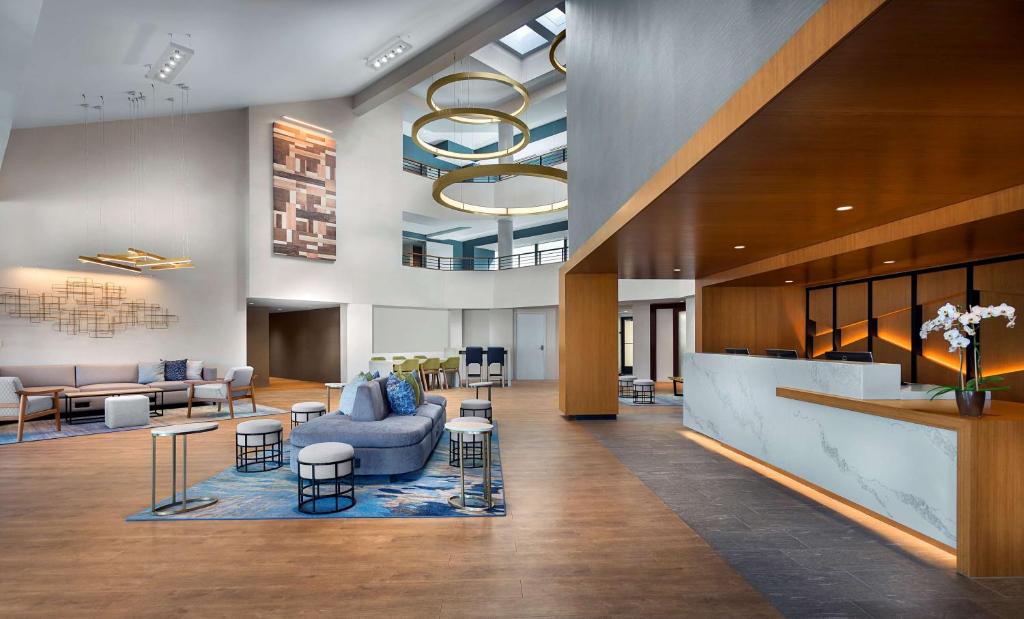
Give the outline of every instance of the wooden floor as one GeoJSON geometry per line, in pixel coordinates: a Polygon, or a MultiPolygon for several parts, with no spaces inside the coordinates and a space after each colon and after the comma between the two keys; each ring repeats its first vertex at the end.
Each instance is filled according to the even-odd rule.
{"type": "MultiPolygon", "coordinates": [[[[439,617],[640,616],[778,616],[771,607],[581,424],[562,419],[557,410],[557,383],[520,381],[514,387],[494,390],[494,409],[500,428],[509,516],[502,518],[456,519],[333,519],[329,520],[125,522],[125,517],[150,503],[150,436],[145,430],[0,446],[0,616],[277,616],[323,613],[338,616],[439,617]]],[[[221,430],[190,440],[190,478],[195,483],[233,464],[233,422],[221,422],[221,430]]],[[[319,384],[277,381],[257,393],[259,403],[284,408],[296,401],[326,397],[319,384]]],[[[458,413],[458,402],[469,390],[448,390],[450,418],[458,413]]],[[[665,414],[678,414],[678,408],[664,408],[665,414]]]]}

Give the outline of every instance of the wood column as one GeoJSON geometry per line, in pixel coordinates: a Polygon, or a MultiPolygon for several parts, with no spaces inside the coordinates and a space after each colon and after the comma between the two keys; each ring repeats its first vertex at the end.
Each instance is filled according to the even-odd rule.
{"type": "Polygon", "coordinates": [[[616,417],[618,410],[617,387],[618,366],[617,351],[617,329],[618,307],[617,287],[618,277],[616,273],[585,274],[568,274],[562,271],[560,278],[559,345],[559,407],[565,417],[588,416],[616,417]]]}

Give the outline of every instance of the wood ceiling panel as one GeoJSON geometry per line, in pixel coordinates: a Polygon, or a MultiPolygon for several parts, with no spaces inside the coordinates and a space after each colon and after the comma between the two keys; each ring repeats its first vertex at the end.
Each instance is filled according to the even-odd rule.
{"type": "MultiPolygon", "coordinates": [[[[615,253],[621,278],[700,278],[757,260],[1024,183],[1024,161],[1019,154],[1024,138],[1024,38],[1019,33],[1024,20],[1024,2],[1010,0],[970,1],[893,0],[882,7],[615,234],[593,257],[605,260],[615,253]],[[841,214],[835,207],[851,203],[855,209],[841,214]]],[[[837,263],[836,268],[871,269],[872,256],[862,265],[837,263]]]]}

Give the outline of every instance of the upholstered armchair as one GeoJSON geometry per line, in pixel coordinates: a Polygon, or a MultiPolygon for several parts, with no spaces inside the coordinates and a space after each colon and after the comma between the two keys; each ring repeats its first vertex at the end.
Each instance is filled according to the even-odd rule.
{"type": "Polygon", "coordinates": [[[222,410],[222,405],[227,402],[229,409],[230,417],[234,419],[234,411],[233,402],[237,400],[250,399],[252,403],[253,412],[256,411],[255,395],[252,383],[254,368],[250,366],[231,367],[226,373],[223,379],[211,381],[197,381],[190,383],[188,403],[187,417],[191,417],[193,402],[215,402],[218,406],[218,412],[222,410]]]}
{"type": "Polygon", "coordinates": [[[60,396],[64,389],[57,387],[46,387],[24,388],[20,379],[16,377],[0,377],[0,418],[17,416],[18,420],[17,437],[17,442],[23,442],[24,427],[25,421],[54,414],[57,432],[61,430],[60,407],[60,396]]]}

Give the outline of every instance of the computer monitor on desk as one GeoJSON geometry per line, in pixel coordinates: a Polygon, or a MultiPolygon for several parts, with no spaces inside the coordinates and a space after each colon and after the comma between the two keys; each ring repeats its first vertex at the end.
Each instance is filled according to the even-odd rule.
{"type": "Polygon", "coordinates": [[[778,349],[770,348],[765,350],[765,355],[782,359],[798,359],[799,355],[796,350],[788,349],[778,349]]]}
{"type": "Polygon", "coordinates": [[[871,363],[873,362],[873,353],[866,351],[831,351],[825,353],[825,359],[835,361],[847,361],[871,363]]]}
{"type": "Polygon", "coordinates": [[[745,355],[749,355],[749,348],[736,348],[728,347],[724,349],[726,354],[745,355]]]}

